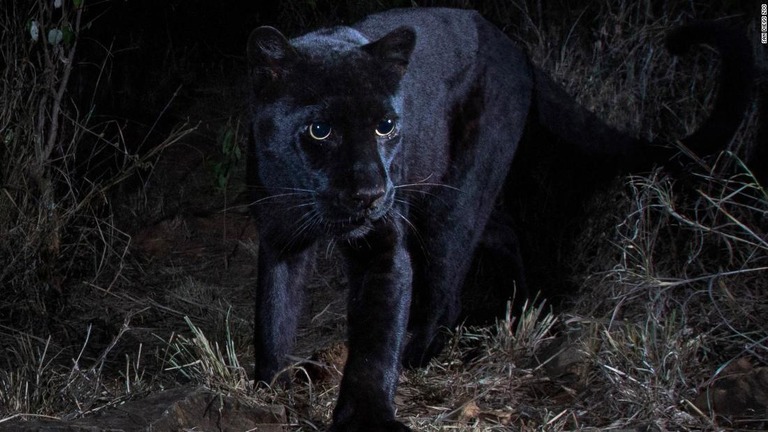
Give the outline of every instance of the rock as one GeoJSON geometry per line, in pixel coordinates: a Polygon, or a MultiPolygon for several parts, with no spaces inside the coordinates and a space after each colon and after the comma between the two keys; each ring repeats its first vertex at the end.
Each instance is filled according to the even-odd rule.
{"type": "Polygon", "coordinates": [[[106,409],[95,415],[72,421],[63,421],[48,419],[17,420],[0,423],[0,431],[43,432],[91,432],[102,431],[111,432],[134,431],[173,432],[188,430],[218,432],[234,432],[250,430],[262,432],[284,432],[287,421],[285,407],[281,406],[267,407],[252,406],[231,396],[220,396],[209,390],[202,388],[178,388],[152,394],[145,398],[130,401],[118,406],[106,409]]]}
{"type": "Polygon", "coordinates": [[[705,413],[713,413],[718,415],[739,418],[748,418],[756,415],[760,416],[768,413],[768,367],[753,368],[749,360],[743,358],[734,362],[723,370],[721,374],[701,390],[694,403],[698,409],[705,413]]]}
{"type": "Polygon", "coordinates": [[[546,374],[552,381],[579,390],[584,389],[587,385],[592,365],[591,355],[594,343],[589,342],[588,336],[579,331],[554,339],[549,345],[543,349],[539,358],[543,363],[543,367],[546,374]]]}
{"type": "Polygon", "coordinates": [[[302,365],[306,372],[306,376],[298,373],[297,377],[300,381],[308,378],[313,382],[340,382],[343,370],[348,354],[347,347],[344,342],[339,342],[314,352],[310,359],[302,365]]]}

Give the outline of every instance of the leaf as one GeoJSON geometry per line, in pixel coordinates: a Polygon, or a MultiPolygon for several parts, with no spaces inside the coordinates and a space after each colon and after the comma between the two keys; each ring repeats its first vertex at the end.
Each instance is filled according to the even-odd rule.
{"type": "Polygon", "coordinates": [[[71,45],[75,38],[75,34],[71,26],[67,24],[67,26],[63,28],[63,40],[66,45],[71,45]]]}
{"type": "Polygon", "coordinates": [[[32,20],[29,26],[29,30],[31,38],[34,42],[38,41],[39,37],[39,25],[37,21],[36,20],[32,20]]]}
{"type": "Polygon", "coordinates": [[[48,43],[52,45],[57,45],[61,43],[63,39],[63,32],[59,29],[51,29],[48,33],[48,43]]]}
{"type": "Polygon", "coordinates": [[[471,400],[465,404],[460,408],[459,417],[459,421],[465,423],[479,417],[481,413],[481,410],[475,401],[471,400]]]}
{"type": "Polygon", "coordinates": [[[73,0],[73,1],[75,8],[80,8],[82,5],[84,0],[73,0]]]}
{"type": "Polygon", "coordinates": [[[8,131],[4,137],[3,141],[6,146],[8,146],[12,143],[15,138],[15,135],[13,130],[8,130],[8,131]]]}

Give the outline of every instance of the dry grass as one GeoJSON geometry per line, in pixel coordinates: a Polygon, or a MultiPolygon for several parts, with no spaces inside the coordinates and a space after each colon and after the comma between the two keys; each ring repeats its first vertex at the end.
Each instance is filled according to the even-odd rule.
{"type": "Polygon", "coordinates": [[[191,338],[181,335],[173,337],[169,344],[173,350],[168,359],[168,371],[178,371],[187,379],[197,382],[203,382],[207,387],[216,389],[223,388],[228,390],[246,392],[251,386],[246,369],[240,365],[234,341],[231,337],[229,322],[226,322],[226,337],[222,348],[218,342],[210,341],[201,329],[193,324],[189,317],[184,318],[192,334],[191,338]]]}
{"type": "MultiPolygon", "coordinates": [[[[111,287],[121,276],[130,238],[116,223],[109,199],[112,191],[139,170],[147,170],[162,151],[188,134],[193,129],[184,125],[141,154],[130,151],[117,121],[96,121],[89,110],[73,102],[84,95],[73,93],[71,79],[78,60],[78,41],[83,28],[81,8],[66,0],[60,8],[43,1],[9,2],[0,13],[0,24],[3,34],[0,51],[5,64],[0,81],[0,226],[0,284],[4,298],[0,310],[0,347],[6,355],[0,373],[0,414],[21,413],[64,416],[82,415],[118,400],[133,387],[126,367],[123,393],[113,393],[115,379],[102,376],[109,354],[127,329],[128,321],[100,343],[94,356],[90,320],[98,319],[98,311],[89,309],[91,286],[101,284],[111,287]]],[[[99,82],[94,82],[88,89],[95,92],[99,82]]],[[[133,373],[141,366],[134,362],[133,373]]]]}
{"type": "MultiPolygon", "coordinates": [[[[727,153],[690,165],[690,174],[683,182],[658,171],[626,178],[590,203],[590,225],[577,240],[584,246],[571,257],[580,293],[553,313],[545,303],[527,307],[521,318],[507,317],[491,327],[457,328],[450,347],[427,368],[403,373],[397,400],[400,416],[417,430],[479,431],[596,430],[643,428],[650,430],[720,430],[727,427],[761,429],[766,418],[723,418],[694,406],[695,397],[733,363],[746,359],[757,367],[768,363],[768,301],[764,293],[768,283],[768,197],[738,158],[756,141],[757,115],[752,112],[727,153]]],[[[51,11],[51,2],[39,1],[24,9],[15,1],[0,13],[4,35],[0,48],[8,66],[3,73],[0,120],[0,263],[4,301],[0,309],[0,345],[7,355],[0,371],[0,424],[19,416],[81,417],[165,385],[191,381],[261,404],[281,404],[287,406],[291,431],[312,431],[328,424],[337,390],[338,366],[329,366],[325,378],[318,378],[303,358],[287,372],[296,375],[292,388],[252,389],[250,383],[250,306],[235,307],[216,297],[220,287],[196,281],[180,263],[167,267],[127,260],[129,237],[116,223],[109,192],[136,170],[151,165],[159,152],[186,136],[190,128],[180,128],[143,155],[131,153],[115,123],[98,123],[72,102],[66,90],[76,43],[69,42],[54,46],[29,43],[28,17],[35,17],[46,30],[70,25],[78,33],[78,10],[65,1],[65,13],[51,11]],[[120,169],[103,176],[82,175],[80,153],[84,145],[107,149],[120,160],[120,169]],[[88,324],[106,315],[114,325],[111,332],[96,334],[88,324]],[[144,332],[155,340],[151,346],[135,335],[144,332]]],[[[475,5],[526,47],[535,61],[565,85],[579,100],[613,125],[649,136],[678,137],[696,128],[715,94],[716,61],[711,51],[676,59],[664,53],[662,39],[666,30],[693,17],[718,17],[733,13],[725,7],[669,3],[664,14],[653,14],[652,2],[594,2],[577,10],[534,3],[490,1],[475,5]]],[[[301,10],[302,2],[288,2],[283,15],[301,10]]],[[[471,6],[471,2],[456,1],[453,6],[471,6]]]]}

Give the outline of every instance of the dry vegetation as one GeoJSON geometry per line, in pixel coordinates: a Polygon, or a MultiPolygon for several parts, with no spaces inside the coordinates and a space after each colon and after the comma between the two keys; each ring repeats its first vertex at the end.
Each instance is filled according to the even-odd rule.
{"type": "MultiPolygon", "coordinates": [[[[140,155],[123,141],[118,122],[90,117],[88,106],[77,106],[69,81],[77,53],[77,36],[85,26],[74,1],[57,10],[50,1],[12,2],[0,12],[0,52],[4,59],[0,121],[0,281],[0,347],[6,354],[0,366],[0,424],[16,417],[77,418],[175,383],[198,383],[256,404],[285,404],[291,430],[316,431],[329,422],[339,376],[333,348],[322,362],[296,361],[294,387],[252,390],[250,381],[250,311],[248,294],[236,300],[227,294],[229,286],[196,278],[182,260],[147,263],[130,250],[130,228],[116,223],[114,190],[138,170],[150,170],[161,151],[174,143],[192,139],[186,126],[175,129],[140,155]],[[46,44],[49,30],[61,30],[62,41],[46,44]],[[39,41],[31,43],[30,19],[39,25],[39,41]]],[[[623,179],[589,203],[590,224],[576,240],[582,245],[570,258],[579,292],[554,311],[545,303],[527,307],[522,316],[501,318],[495,326],[457,329],[451,347],[426,369],[404,372],[397,399],[400,415],[418,430],[490,431],[495,430],[685,430],[766,429],[768,413],[758,410],[716,415],[699,396],[727,374],[768,366],[768,195],[741,161],[756,142],[758,117],[753,109],[727,152],[691,164],[683,182],[659,170],[623,179]]],[[[706,49],[685,58],[672,58],[663,49],[664,31],[692,18],[727,16],[733,10],[689,3],[667,4],[665,14],[652,14],[652,1],[592,2],[589,7],[545,9],[541,2],[488,1],[476,6],[530,52],[535,62],[561,81],[581,102],[618,127],[647,135],[680,136],[696,128],[715,94],[716,56],[706,49]]],[[[287,27],[300,27],[317,13],[309,2],[291,1],[283,12],[287,27]]],[[[119,204],[146,212],[151,191],[141,190],[119,204]]],[[[240,251],[253,259],[253,242],[239,242],[240,251]]],[[[233,175],[229,196],[236,196],[242,183],[233,175]]],[[[746,31],[756,33],[757,8],[746,31]]],[[[365,14],[365,7],[355,5],[353,14],[365,14]]],[[[337,284],[336,276],[318,283],[337,284]]]]}
{"type": "MultiPolygon", "coordinates": [[[[73,71],[78,58],[78,34],[89,24],[82,21],[82,1],[66,2],[59,8],[49,1],[5,2],[0,17],[3,37],[0,46],[4,67],[1,81],[0,134],[0,283],[3,298],[0,304],[0,347],[5,355],[0,371],[0,411],[4,416],[19,413],[38,415],[68,416],[76,405],[78,416],[104,404],[103,379],[114,380],[101,375],[108,355],[127,327],[120,328],[121,316],[113,327],[120,331],[101,336],[111,340],[100,354],[91,352],[91,322],[105,320],[105,311],[93,295],[104,287],[108,289],[120,278],[131,237],[115,224],[115,214],[108,198],[113,190],[138,171],[147,169],[162,151],[188,134],[191,128],[182,126],[142,154],[132,152],[123,140],[119,121],[94,118],[89,106],[77,106],[76,99],[84,95],[72,93],[73,71]]],[[[99,84],[98,76],[86,89],[95,93],[99,84]]]]}

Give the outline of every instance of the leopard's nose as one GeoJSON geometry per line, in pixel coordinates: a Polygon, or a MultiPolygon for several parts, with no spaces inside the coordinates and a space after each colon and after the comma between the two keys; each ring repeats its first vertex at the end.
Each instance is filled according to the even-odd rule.
{"type": "Polygon", "coordinates": [[[361,189],[354,192],[351,197],[351,202],[354,208],[359,211],[368,210],[375,210],[380,207],[385,198],[386,190],[383,186],[373,188],[361,189]]]}

